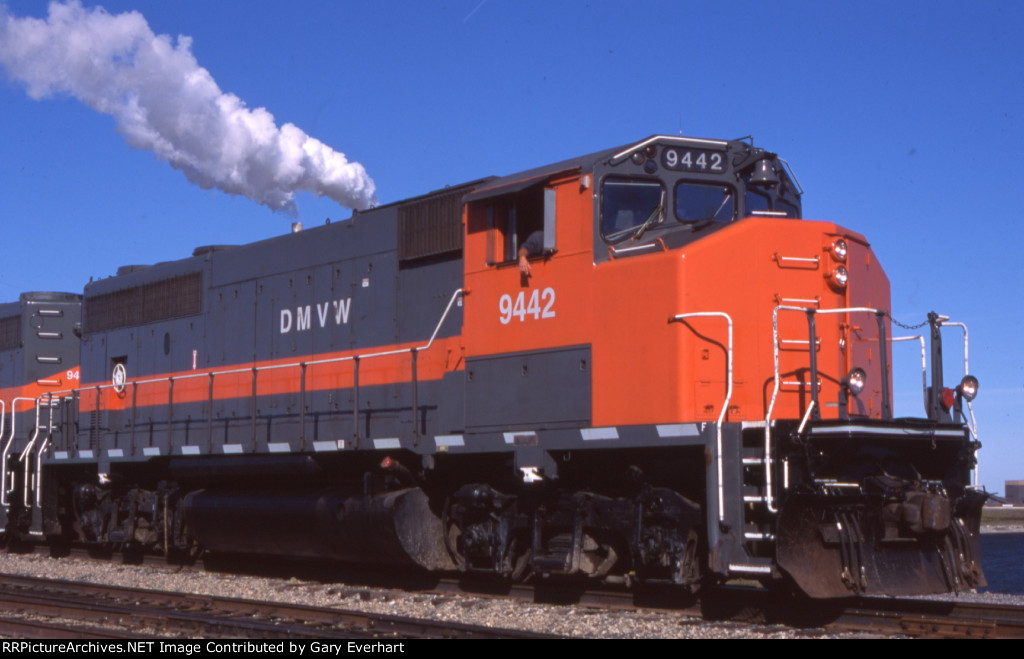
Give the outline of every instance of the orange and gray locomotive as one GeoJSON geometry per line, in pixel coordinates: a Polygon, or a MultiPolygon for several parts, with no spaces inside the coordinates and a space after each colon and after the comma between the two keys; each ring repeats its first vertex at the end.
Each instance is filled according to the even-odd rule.
{"type": "Polygon", "coordinates": [[[888,279],[864,237],[835,223],[801,220],[801,188],[786,163],[750,142],[655,136],[642,141],[509,176],[487,178],[355,214],[352,218],[250,244],[201,247],[182,261],[120,268],[115,276],[89,283],[82,294],[29,294],[0,309],[0,393],[3,403],[3,524],[8,538],[36,538],[181,555],[200,551],[322,558],[491,574],[507,579],[581,577],[613,583],[664,583],[686,588],[739,578],[792,584],[812,597],[940,592],[984,586],[978,550],[979,512],[986,495],[971,483],[978,444],[971,408],[978,382],[971,374],[947,388],[942,367],[943,336],[964,327],[936,313],[923,320],[920,337],[893,336],[888,279]],[[924,410],[915,418],[893,415],[893,342],[908,339],[922,349],[924,410]]]}

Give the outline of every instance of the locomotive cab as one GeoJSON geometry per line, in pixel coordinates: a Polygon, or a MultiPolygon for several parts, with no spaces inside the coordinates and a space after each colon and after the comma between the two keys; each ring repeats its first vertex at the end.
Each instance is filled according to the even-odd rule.
{"type": "MultiPolygon", "coordinates": [[[[655,136],[631,146],[489,182],[466,197],[466,281],[467,433],[501,430],[530,447],[512,446],[516,466],[529,482],[581,480],[574,495],[620,512],[600,515],[577,501],[585,513],[553,515],[549,533],[535,534],[532,552],[550,556],[572,527],[576,545],[559,565],[584,564],[587,524],[593,524],[594,565],[617,552],[632,577],[688,583],[694,574],[772,580],[786,576],[814,597],[835,597],[864,592],[896,594],[953,590],[984,584],[977,557],[977,529],[982,495],[970,486],[970,470],[977,447],[968,424],[934,412],[919,421],[893,419],[889,281],[864,237],[832,223],[801,221],[800,186],[778,157],[746,143],[655,136]],[[512,267],[517,237],[511,227],[527,213],[544,218],[548,249],[525,277],[512,267]],[[630,488],[673,494],[672,514],[653,514],[643,496],[623,497],[630,488]],[[636,528],[629,551],[594,539],[618,523],[636,528]],[[668,475],[644,453],[653,447],[675,455],[668,475]],[[707,544],[697,567],[690,548],[694,532],[707,544]],[[692,468],[707,456],[706,470],[692,468]]],[[[941,359],[933,359],[934,390],[941,391],[941,359]]],[[[934,351],[940,355],[939,321],[932,320],[934,351]]]]}

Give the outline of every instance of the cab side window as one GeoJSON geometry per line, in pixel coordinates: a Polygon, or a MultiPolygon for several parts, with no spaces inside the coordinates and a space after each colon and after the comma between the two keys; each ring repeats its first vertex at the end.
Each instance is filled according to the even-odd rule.
{"type": "Polygon", "coordinates": [[[516,193],[495,198],[489,201],[486,209],[488,226],[488,265],[516,262],[520,248],[527,247],[530,257],[553,252],[555,223],[554,210],[554,191],[538,186],[516,193]]]}

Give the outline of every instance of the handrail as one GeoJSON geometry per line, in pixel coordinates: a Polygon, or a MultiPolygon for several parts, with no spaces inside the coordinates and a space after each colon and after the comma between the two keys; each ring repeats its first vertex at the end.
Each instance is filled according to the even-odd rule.
{"type": "MultiPolygon", "coordinates": [[[[918,340],[921,344],[923,389],[927,393],[927,363],[924,337],[920,335],[886,338],[884,328],[883,319],[887,312],[868,307],[856,307],[829,309],[817,309],[796,306],[778,305],[773,311],[774,387],[765,418],[765,455],[769,455],[771,443],[771,420],[778,394],[780,390],[778,312],[783,311],[800,311],[806,314],[813,333],[813,316],[819,314],[856,313],[870,313],[875,315],[879,323],[879,340],[895,342],[918,340]]],[[[887,403],[890,397],[888,378],[888,362],[885,345],[880,354],[882,371],[883,415],[891,414],[891,405],[887,403]]],[[[965,375],[969,374],[968,347],[968,335],[966,326],[962,323],[950,321],[940,317],[940,326],[949,326],[960,327],[964,333],[964,361],[965,375]]],[[[967,401],[970,420],[966,425],[973,438],[977,440],[977,427],[970,401],[967,401]]],[[[812,381],[812,406],[817,405],[816,383],[812,381]]],[[[769,480],[768,493],[770,499],[773,495],[769,480]]],[[[802,430],[806,424],[807,414],[800,426],[802,430]]],[[[812,354],[812,372],[815,361],[812,354]]],[[[975,480],[977,477],[977,468],[975,468],[975,480]]],[[[808,342],[815,340],[813,335],[808,342]]]]}
{"type": "MultiPolygon", "coordinates": [[[[968,331],[965,323],[959,322],[952,322],[945,320],[940,323],[941,326],[959,327],[963,331],[964,337],[964,376],[970,375],[968,352],[968,331]]],[[[966,400],[966,402],[971,422],[967,424],[974,440],[978,439],[977,425],[973,410],[972,401],[966,400]]]]}
{"type": "MultiPolygon", "coordinates": [[[[968,331],[966,325],[961,322],[951,322],[947,319],[940,323],[941,326],[952,326],[961,328],[964,334],[964,372],[965,376],[970,375],[968,355],[968,331]]],[[[977,441],[978,437],[977,422],[973,410],[972,400],[965,400],[967,407],[970,421],[967,425],[973,439],[977,441]]],[[[974,467],[972,470],[973,484],[977,488],[980,474],[979,463],[976,459],[974,467]]]]}
{"type": "Polygon", "coordinates": [[[660,244],[665,249],[664,242],[657,238],[655,241],[638,245],[619,248],[609,245],[608,250],[609,256],[612,258],[619,254],[624,254],[654,248],[660,244]]]}
{"type": "MultiPolygon", "coordinates": [[[[855,313],[871,313],[881,318],[882,311],[867,307],[851,307],[831,309],[818,309],[798,306],[778,305],[774,308],[772,317],[774,373],[774,386],[765,418],[765,438],[764,445],[766,480],[766,501],[770,512],[777,512],[774,502],[774,495],[769,458],[771,451],[771,419],[781,386],[779,360],[780,344],[778,326],[778,311],[798,311],[807,314],[810,331],[808,342],[808,348],[811,353],[812,371],[812,380],[811,384],[812,399],[799,426],[802,432],[813,412],[817,419],[820,407],[817,396],[817,385],[816,360],[814,354],[817,344],[814,334],[813,316],[817,314],[855,313]]],[[[882,351],[883,375],[883,399],[887,400],[889,396],[887,382],[885,347],[882,351]]],[[[880,333],[880,338],[884,341],[884,333],[880,333]]],[[[884,400],[883,407],[889,407],[884,400]]]]}
{"type": "MultiPolygon", "coordinates": [[[[764,453],[766,480],[766,490],[765,495],[767,506],[771,512],[775,512],[774,495],[771,478],[771,470],[769,466],[769,457],[771,453],[771,417],[778,394],[781,388],[779,368],[778,310],[806,311],[809,307],[802,307],[783,305],[777,305],[773,312],[772,322],[773,332],[774,386],[773,391],[766,414],[765,423],[764,453]]],[[[807,348],[812,351],[817,349],[816,343],[812,344],[814,337],[810,337],[807,348]]],[[[814,407],[812,402],[807,411],[807,419],[814,407]]],[[[812,383],[813,388],[817,383],[812,383]]]]}
{"type": "MultiPolygon", "coordinates": [[[[6,404],[4,400],[0,399],[0,447],[5,446],[5,442],[4,435],[6,431],[5,421],[6,419],[6,404]]],[[[3,473],[0,479],[0,492],[3,492],[3,505],[6,505],[6,496],[5,492],[6,478],[6,459],[4,459],[2,469],[3,473]]],[[[13,428],[11,436],[13,440],[13,428]]],[[[12,415],[12,423],[13,421],[13,413],[12,415]]]]}
{"type": "Polygon", "coordinates": [[[728,142],[723,141],[698,138],[691,138],[679,136],[656,135],[640,142],[629,146],[611,157],[608,162],[614,165],[618,161],[645,147],[650,144],[660,141],[670,142],[682,145],[690,145],[718,147],[720,148],[728,146],[728,142]]]}
{"type": "Polygon", "coordinates": [[[774,387],[772,395],[770,399],[765,421],[766,425],[766,438],[765,451],[767,456],[769,446],[770,422],[777,396],[781,388],[781,384],[779,370],[779,350],[778,327],[778,312],[781,310],[806,312],[809,307],[803,307],[783,305],[777,305],[773,311],[772,322],[773,335],[774,383],[774,387]]]}
{"type": "MultiPolygon", "coordinates": [[[[406,353],[410,351],[421,351],[429,349],[432,345],[455,301],[464,291],[460,288],[455,291],[428,342],[422,346],[372,353],[352,355],[341,357],[317,360],[292,362],[262,366],[250,366],[223,370],[205,371],[181,375],[145,379],[127,380],[125,384],[149,384],[166,382],[172,379],[176,381],[221,375],[257,372],[299,367],[303,365],[315,365],[341,362],[400,354],[406,353]]],[[[104,384],[100,385],[88,385],[88,389],[106,389],[113,388],[114,384],[104,384]]],[[[74,390],[63,390],[52,393],[63,396],[69,394],[74,390]]]]}
{"type": "MultiPolygon", "coordinates": [[[[779,347],[778,316],[779,311],[800,311],[811,316],[821,314],[851,313],[862,312],[878,315],[884,313],[877,309],[866,307],[852,307],[829,309],[817,309],[796,306],[778,305],[773,309],[772,325],[773,331],[774,387],[765,419],[767,432],[777,397],[781,387],[779,368],[779,347]]],[[[812,394],[816,393],[816,382],[811,382],[812,394]]],[[[813,335],[809,340],[809,349],[814,339],[813,335]]],[[[883,386],[887,383],[886,379],[883,386]]]]}
{"type": "Polygon", "coordinates": [[[890,342],[902,342],[918,340],[920,344],[921,354],[922,382],[922,394],[926,412],[927,412],[927,350],[924,335],[911,335],[909,336],[894,337],[890,338],[890,342]]]}
{"type": "Polygon", "coordinates": [[[12,401],[11,424],[11,431],[10,436],[7,441],[3,446],[2,453],[0,457],[0,505],[8,506],[8,493],[7,480],[9,455],[12,448],[16,434],[17,408],[17,402],[22,401],[29,401],[35,403],[37,399],[25,397],[14,397],[12,401]]]}
{"type": "Polygon", "coordinates": [[[19,461],[25,462],[25,467],[24,471],[25,475],[23,500],[26,508],[30,506],[29,495],[29,484],[31,460],[26,460],[26,456],[31,456],[31,451],[40,434],[40,424],[39,424],[41,400],[42,396],[35,398],[35,406],[36,418],[34,430],[31,438],[19,456],[19,461]]]}
{"type": "MultiPolygon", "coordinates": [[[[54,428],[53,417],[53,413],[54,403],[52,394],[47,394],[48,400],[47,406],[48,410],[48,426],[46,434],[42,441],[36,454],[36,473],[34,481],[35,497],[35,504],[37,508],[42,508],[42,490],[43,486],[42,469],[42,465],[43,455],[49,444],[52,437],[54,428]]],[[[28,459],[31,461],[31,454],[28,459]]]]}
{"type": "Polygon", "coordinates": [[[966,326],[967,325],[961,322],[952,322],[947,319],[940,322],[941,326],[959,327],[964,332],[964,372],[966,376],[970,374],[968,354],[968,331],[966,326]]]}
{"type": "MultiPolygon", "coordinates": [[[[256,373],[275,370],[352,361],[410,353],[416,353],[431,349],[455,302],[465,293],[461,287],[454,291],[447,304],[428,341],[420,346],[323,359],[292,362],[262,366],[250,366],[220,370],[204,371],[163,377],[127,380],[124,385],[133,384],[133,389],[139,385],[181,381],[198,378],[208,378],[212,380],[214,376],[245,373],[256,373]]],[[[114,384],[97,384],[86,387],[95,390],[98,396],[100,390],[113,388],[114,384]]],[[[65,397],[77,390],[64,390],[51,393],[54,396],[65,397]]],[[[255,409],[253,415],[255,419],[255,409]]]]}
{"type": "Polygon", "coordinates": [[[733,390],[733,322],[729,314],[722,312],[692,312],[674,315],[669,321],[672,322],[694,317],[720,317],[725,318],[728,324],[727,380],[727,387],[725,399],[717,421],[717,437],[716,441],[717,467],[718,513],[719,523],[724,525],[724,462],[722,444],[722,426],[727,413],[733,390]]]}
{"type": "Polygon", "coordinates": [[[785,256],[776,252],[771,256],[781,267],[785,261],[793,262],[799,264],[803,263],[812,264],[816,266],[820,264],[820,257],[816,255],[812,257],[797,257],[785,256]]]}

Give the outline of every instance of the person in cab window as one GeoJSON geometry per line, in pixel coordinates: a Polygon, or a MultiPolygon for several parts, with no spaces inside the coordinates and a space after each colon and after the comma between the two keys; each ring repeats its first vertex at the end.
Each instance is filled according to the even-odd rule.
{"type": "Polygon", "coordinates": [[[521,245],[518,251],[518,265],[520,272],[523,277],[531,277],[531,267],[528,259],[532,256],[536,256],[542,254],[544,247],[544,237],[543,230],[535,230],[528,237],[521,245]]]}

